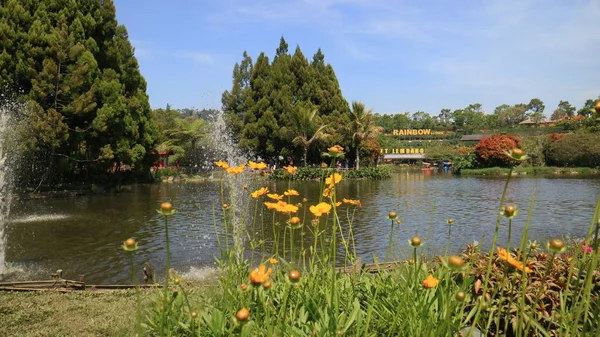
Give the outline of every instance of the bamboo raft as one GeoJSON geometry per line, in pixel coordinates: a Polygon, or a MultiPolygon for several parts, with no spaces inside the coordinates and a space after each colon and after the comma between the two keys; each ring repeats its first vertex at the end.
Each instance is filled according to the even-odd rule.
{"type": "MultiPolygon", "coordinates": [[[[80,281],[67,280],[62,278],[59,270],[56,274],[52,274],[53,280],[23,281],[0,282],[0,291],[15,291],[28,292],[26,291],[41,292],[46,291],[64,293],[68,293],[76,291],[86,291],[97,292],[117,290],[133,289],[137,288],[144,289],[149,289],[163,287],[159,284],[144,284],[140,285],[126,284],[114,284],[92,285],[86,284],[83,280],[83,275],[80,275],[80,281]]],[[[389,271],[407,262],[391,262],[383,263],[363,264],[359,257],[352,266],[349,266],[336,268],[336,271],[341,274],[378,273],[382,271],[389,271]]]]}
{"type": "Polygon", "coordinates": [[[84,282],[62,279],[53,279],[55,280],[22,281],[0,282],[0,291],[18,291],[25,292],[30,291],[39,292],[46,291],[64,293],[69,293],[75,291],[103,291],[118,290],[140,288],[144,289],[161,287],[158,285],[134,285],[130,284],[118,285],[113,284],[101,285],[88,285],[84,282]]]}

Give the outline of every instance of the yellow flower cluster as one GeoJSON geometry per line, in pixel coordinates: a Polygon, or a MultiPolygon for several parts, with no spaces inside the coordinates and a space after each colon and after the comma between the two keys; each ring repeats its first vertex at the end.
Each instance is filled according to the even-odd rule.
{"type": "Polygon", "coordinates": [[[258,163],[251,161],[249,161],[248,164],[249,167],[254,170],[261,170],[266,168],[266,164],[263,162],[258,163]]]}
{"type": "Polygon", "coordinates": [[[244,172],[245,168],[245,164],[243,163],[237,166],[233,167],[232,167],[226,162],[220,160],[214,163],[216,165],[224,170],[229,174],[236,174],[236,175],[241,173],[244,172]]]}
{"type": "Polygon", "coordinates": [[[295,213],[298,211],[298,207],[294,205],[289,204],[283,201],[279,201],[275,203],[271,202],[264,202],[264,205],[270,210],[274,210],[281,213],[285,213],[287,214],[291,213],[295,213]]]}

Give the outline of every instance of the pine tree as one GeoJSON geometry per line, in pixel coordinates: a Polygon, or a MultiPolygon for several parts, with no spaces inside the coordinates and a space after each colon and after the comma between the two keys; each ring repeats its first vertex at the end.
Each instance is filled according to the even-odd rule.
{"type": "Polygon", "coordinates": [[[141,75],[125,27],[118,25],[115,16],[115,8],[112,1],[62,0],[23,1],[5,0],[0,8],[0,36],[3,48],[0,54],[0,85],[20,94],[30,101],[27,113],[28,122],[23,123],[26,156],[32,167],[44,167],[42,171],[29,173],[45,180],[55,163],[60,163],[54,178],[72,177],[74,171],[84,175],[96,172],[106,172],[114,163],[132,165],[137,169],[142,169],[142,160],[154,144],[156,131],[146,93],[146,83],[141,75]]]}

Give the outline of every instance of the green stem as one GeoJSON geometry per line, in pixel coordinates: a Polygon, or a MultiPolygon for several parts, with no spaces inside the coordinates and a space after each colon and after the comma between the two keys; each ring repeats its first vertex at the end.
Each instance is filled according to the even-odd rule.
{"type": "MultiPolygon", "coordinates": [[[[161,335],[165,333],[167,318],[169,313],[168,302],[168,286],[169,280],[170,258],[171,258],[170,253],[170,244],[168,230],[168,216],[164,215],[165,223],[165,233],[166,255],[166,275],[164,283],[163,296],[163,305],[162,320],[162,324],[161,335]]],[[[168,330],[167,328],[166,334],[168,334],[168,330]]]]}
{"type": "Polygon", "coordinates": [[[384,263],[387,263],[391,250],[393,239],[394,224],[394,220],[392,218],[391,223],[391,227],[389,239],[388,246],[386,250],[386,254],[384,259],[384,263]]]}

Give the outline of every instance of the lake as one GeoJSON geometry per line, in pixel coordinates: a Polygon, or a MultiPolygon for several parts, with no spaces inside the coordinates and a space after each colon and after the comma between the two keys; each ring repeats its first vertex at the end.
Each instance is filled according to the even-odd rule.
{"type": "MultiPolygon", "coordinates": [[[[77,279],[84,273],[86,283],[128,283],[130,270],[128,257],[121,247],[124,240],[133,236],[141,246],[135,256],[136,268],[140,269],[145,261],[150,261],[158,275],[162,275],[164,263],[164,219],[156,211],[162,201],[171,201],[178,212],[169,219],[173,268],[191,278],[200,277],[209,268],[214,267],[214,256],[219,252],[213,219],[221,219],[221,183],[217,181],[190,183],[163,183],[151,185],[129,186],[124,193],[60,198],[14,200],[6,231],[6,259],[12,276],[22,278],[47,278],[50,273],[62,268],[64,278],[77,279]]],[[[408,258],[409,249],[408,240],[415,235],[422,236],[425,245],[422,249],[428,254],[444,253],[448,233],[447,218],[455,219],[452,227],[451,252],[458,252],[465,244],[477,241],[488,247],[492,238],[505,178],[463,177],[434,172],[396,173],[391,179],[378,181],[363,180],[343,181],[337,187],[338,198],[360,199],[363,207],[356,212],[353,223],[357,252],[367,264],[376,256],[383,260],[390,234],[390,224],[387,213],[394,210],[403,223],[394,230],[395,259],[408,258]]],[[[507,203],[517,205],[521,212],[513,221],[513,246],[519,243],[533,193],[537,189],[530,227],[530,237],[541,242],[553,237],[583,237],[587,234],[600,190],[600,178],[515,177],[508,186],[507,203]]],[[[309,206],[318,203],[319,182],[292,182],[290,187],[297,191],[309,201],[298,213],[302,219],[309,206]]],[[[265,238],[267,247],[272,247],[271,214],[261,203],[257,218],[265,221],[248,232],[265,238]]],[[[250,204],[250,214],[254,211],[254,200],[248,197],[249,192],[264,186],[281,194],[288,188],[288,183],[253,179],[247,191],[238,191],[250,204]]],[[[507,237],[507,219],[503,219],[498,243],[504,247],[507,237]]],[[[296,248],[304,241],[308,246],[312,241],[312,235],[307,231],[304,236],[296,235],[296,248]]],[[[346,206],[340,206],[342,226],[346,225],[346,206]]],[[[278,226],[282,233],[285,226],[278,226]]]]}

